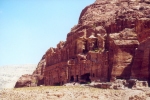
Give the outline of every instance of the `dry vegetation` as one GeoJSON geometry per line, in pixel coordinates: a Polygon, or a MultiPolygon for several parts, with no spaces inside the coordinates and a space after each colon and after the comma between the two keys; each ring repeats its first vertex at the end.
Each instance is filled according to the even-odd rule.
{"type": "Polygon", "coordinates": [[[9,89],[0,91],[0,100],[150,100],[149,95],[150,97],[150,91],[148,92],[144,92],[140,90],[134,90],[128,89],[124,90],[120,90],[102,89],[90,87],[80,86],[43,86],[41,87],[33,87],[23,88],[9,89]]]}

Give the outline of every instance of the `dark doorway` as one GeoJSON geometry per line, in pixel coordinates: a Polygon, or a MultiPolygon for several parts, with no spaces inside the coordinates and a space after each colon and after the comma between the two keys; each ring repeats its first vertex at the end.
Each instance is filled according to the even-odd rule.
{"type": "Polygon", "coordinates": [[[125,79],[121,76],[116,76],[116,79],[125,79]]]}
{"type": "Polygon", "coordinates": [[[71,76],[71,77],[70,81],[73,82],[74,80],[74,76],[71,76]]]}
{"type": "Polygon", "coordinates": [[[86,73],[82,75],[81,76],[81,80],[84,80],[86,82],[91,82],[90,77],[90,73],[86,73]]]}
{"type": "Polygon", "coordinates": [[[37,86],[43,85],[44,83],[44,78],[40,80],[36,80],[37,82],[37,86]]]}

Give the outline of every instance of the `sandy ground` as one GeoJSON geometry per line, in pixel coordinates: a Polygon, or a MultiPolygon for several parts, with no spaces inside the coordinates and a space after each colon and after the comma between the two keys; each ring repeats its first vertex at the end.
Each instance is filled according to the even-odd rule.
{"type": "Polygon", "coordinates": [[[134,90],[128,89],[124,90],[120,90],[102,89],[90,87],[80,86],[52,86],[50,87],[44,86],[41,87],[37,87],[21,88],[13,89],[1,90],[0,93],[0,100],[150,100],[150,89],[138,90],[134,90]]]}

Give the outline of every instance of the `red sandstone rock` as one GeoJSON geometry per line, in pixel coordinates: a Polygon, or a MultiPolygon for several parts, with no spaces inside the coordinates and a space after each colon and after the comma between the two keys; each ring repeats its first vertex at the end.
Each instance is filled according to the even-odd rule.
{"type": "Polygon", "coordinates": [[[94,80],[107,81],[112,81],[117,78],[126,79],[134,78],[141,80],[150,80],[150,47],[149,45],[150,41],[149,36],[150,38],[150,4],[148,0],[110,0],[112,1],[104,0],[96,0],[95,3],[88,6],[83,9],[79,18],[78,24],[72,28],[70,32],[67,34],[67,38],[65,42],[61,41],[57,46],[57,48],[51,48],[46,52],[45,56],[45,60],[46,66],[42,66],[43,63],[39,66],[34,74],[37,73],[38,79],[39,80],[44,79],[44,85],[61,85],[68,82],[73,81],[77,81],[81,82],[83,79],[86,83],[94,80]],[[41,79],[39,77],[39,73],[43,73],[41,79]],[[42,70],[43,72],[39,72],[42,70]]]}
{"type": "Polygon", "coordinates": [[[22,87],[23,87],[38,86],[44,84],[44,76],[45,64],[46,64],[45,60],[45,56],[43,56],[36,69],[33,73],[32,75],[27,75],[29,74],[23,75],[21,76],[16,83],[15,88],[22,87]]]}

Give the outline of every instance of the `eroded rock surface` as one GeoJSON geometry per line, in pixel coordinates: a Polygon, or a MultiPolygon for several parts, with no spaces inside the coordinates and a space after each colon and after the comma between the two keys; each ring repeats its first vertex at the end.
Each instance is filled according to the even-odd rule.
{"type": "Polygon", "coordinates": [[[35,69],[33,73],[23,75],[19,78],[14,87],[16,88],[23,87],[32,87],[42,85],[44,84],[44,78],[43,78],[45,67],[45,56],[43,56],[41,60],[37,66],[36,71],[35,69]]]}
{"type": "Polygon", "coordinates": [[[77,81],[83,83],[89,82],[97,80],[103,82],[113,81],[116,79],[126,79],[124,80],[133,79],[137,79],[142,81],[146,81],[150,80],[150,36],[150,5],[149,0],[110,0],[112,1],[104,0],[96,0],[94,3],[84,8],[81,13],[78,24],[72,28],[70,32],[67,35],[66,41],[62,41],[58,43],[57,48],[50,48],[45,54],[45,66],[39,68],[44,68],[43,76],[44,84],[47,85],[61,85],[68,82],[77,81]]]}

